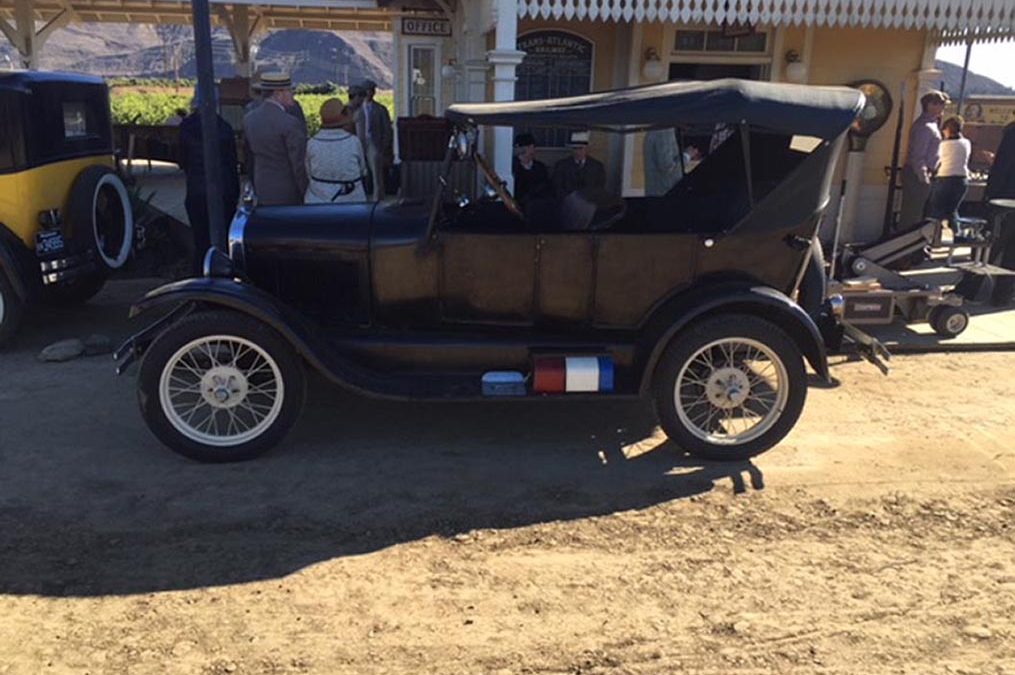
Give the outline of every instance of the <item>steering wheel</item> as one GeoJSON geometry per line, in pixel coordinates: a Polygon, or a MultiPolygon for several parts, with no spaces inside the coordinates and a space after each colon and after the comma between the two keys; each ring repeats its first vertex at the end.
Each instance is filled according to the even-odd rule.
{"type": "Polygon", "coordinates": [[[478,165],[483,173],[486,180],[493,188],[497,195],[511,213],[523,221],[526,220],[525,216],[515,199],[510,194],[498,174],[490,167],[482,156],[477,152],[475,156],[478,165]]]}

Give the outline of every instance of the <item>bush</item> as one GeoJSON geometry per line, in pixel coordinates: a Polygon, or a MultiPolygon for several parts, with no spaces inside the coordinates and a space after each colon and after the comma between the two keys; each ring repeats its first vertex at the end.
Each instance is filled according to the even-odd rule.
{"type": "MultiPolygon", "coordinates": [[[[113,124],[161,125],[174,115],[178,108],[189,109],[190,95],[181,95],[173,93],[125,91],[118,91],[114,89],[111,96],[113,124]]],[[[331,86],[331,92],[307,93],[297,93],[296,98],[302,107],[308,122],[308,133],[313,136],[320,128],[320,108],[326,100],[337,97],[344,103],[348,102],[348,92],[331,84],[318,86],[331,86]]],[[[391,91],[380,91],[376,97],[377,102],[386,107],[394,120],[393,95],[391,91]]],[[[137,84],[125,84],[121,86],[148,86],[137,84]]],[[[127,78],[134,82],[141,82],[139,78],[127,78]]],[[[162,79],[157,82],[170,82],[162,79]]],[[[164,86],[176,86],[176,81],[171,85],[164,86]]]]}

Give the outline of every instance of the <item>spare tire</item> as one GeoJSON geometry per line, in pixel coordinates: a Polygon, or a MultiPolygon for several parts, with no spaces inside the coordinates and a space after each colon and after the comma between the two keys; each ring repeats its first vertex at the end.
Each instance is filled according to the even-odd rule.
{"type": "Polygon", "coordinates": [[[65,216],[65,222],[70,240],[95,251],[100,265],[108,271],[118,270],[125,265],[132,252],[134,231],[133,215],[127,190],[123,182],[113,170],[106,166],[96,165],[87,168],[79,174],[72,187],[65,216]]]}

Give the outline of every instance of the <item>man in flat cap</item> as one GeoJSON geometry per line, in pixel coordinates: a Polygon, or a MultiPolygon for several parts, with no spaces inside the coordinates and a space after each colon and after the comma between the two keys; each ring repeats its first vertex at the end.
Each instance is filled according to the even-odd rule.
{"type": "Polygon", "coordinates": [[[922,221],[930,191],[931,181],[939,163],[939,148],[942,136],[939,127],[940,119],[949,100],[948,96],[940,91],[930,91],[921,97],[922,114],[914,121],[910,131],[906,162],[902,171],[902,201],[898,224],[898,230],[904,231],[922,221]]]}
{"type": "Polygon", "coordinates": [[[376,83],[368,79],[349,89],[351,100],[354,92],[359,94],[354,115],[357,133],[362,143],[372,179],[372,201],[378,201],[384,198],[385,192],[384,183],[386,170],[393,160],[393,134],[390,116],[386,108],[374,100],[377,87],[376,83]]]}
{"type": "Polygon", "coordinates": [[[248,150],[249,165],[253,180],[254,188],[259,203],[267,205],[290,204],[301,204],[308,185],[305,163],[307,137],[305,129],[286,109],[295,103],[289,76],[281,73],[265,73],[261,79],[261,87],[265,94],[264,103],[244,116],[244,133],[248,150]]]}
{"type": "Polygon", "coordinates": [[[572,156],[563,158],[555,164],[552,176],[552,182],[557,197],[562,199],[572,192],[587,189],[599,190],[605,187],[606,178],[604,165],[588,154],[589,132],[573,132],[570,138],[569,146],[572,150],[572,156]]]}

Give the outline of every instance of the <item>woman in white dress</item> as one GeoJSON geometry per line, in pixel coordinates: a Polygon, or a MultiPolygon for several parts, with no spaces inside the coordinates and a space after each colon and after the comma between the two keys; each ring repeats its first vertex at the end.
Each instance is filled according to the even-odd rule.
{"type": "Polygon", "coordinates": [[[306,204],[357,202],[367,202],[363,181],[368,172],[361,143],[357,136],[348,129],[354,122],[352,116],[339,99],[328,99],[321,107],[321,130],[307,142],[306,165],[309,181],[304,200],[306,204]]]}

